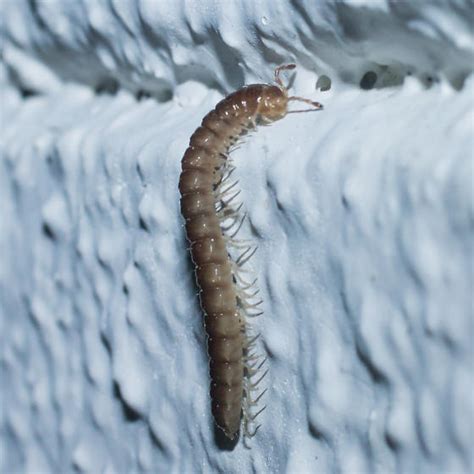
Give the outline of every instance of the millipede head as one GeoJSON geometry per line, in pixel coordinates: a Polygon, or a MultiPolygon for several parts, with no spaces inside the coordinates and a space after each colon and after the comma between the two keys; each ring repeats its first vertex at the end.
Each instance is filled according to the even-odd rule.
{"type": "Polygon", "coordinates": [[[281,119],[287,114],[288,96],[285,89],[275,85],[263,85],[258,98],[258,112],[259,116],[263,121],[265,123],[270,123],[281,119]]]}
{"type": "Polygon", "coordinates": [[[262,90],[258,102],[258,112],[263,121],[269,123],[282,119],[289,113],[295,113],[308,112],[323,109],[322,104],[299,96],[288,96],[288,87],[283,84],[280,75],[281,71],[292,70],[296,68],[296,64],[287,64],[279,66],[275,69],[275,79],[276,85],[265,85],[262,90]],[[290,111],[288,109],[288,102],[295,101],[303,102],[313,107],[309,109],[290,111]]]}
{"type": "MultiPolygon", "coordinates": [[[[297,96],[291,96],[287,97],[287,101],[298,101],[306,103],[312,106],[312,109],[299,110],[293,111],[287,111],[287,113],[293,113],[308,112],[322,109],[324,107],[321,103],[313,101],[309,99],[297,96]]],[[[285,86],[282,81],[280,77],[280,72],[286,70],[292,70],[296,68],[296,64],[290,63],[292,64],[282,65],[275,69],[275,80],[278,85],[285,94],[287,94],[289,86],[285,86]]]]}

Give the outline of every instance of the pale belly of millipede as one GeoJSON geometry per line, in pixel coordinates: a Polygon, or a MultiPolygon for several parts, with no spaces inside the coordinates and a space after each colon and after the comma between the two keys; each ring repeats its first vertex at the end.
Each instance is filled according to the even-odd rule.
{"type": "Polygon", "coordinates": [[[289,112],[287,108],[289,100],[297,100],[311,104],[315,110],[322,108],[320,104],[298,97],[288,97],[287,90],[280,80],[279,73],[285,69],[294,69],[294,64],[277,68],[275,72],[276,85],[259,84],[247,86],[229,95],[205,116],[200,126],[191,137],[189,145],[183,157],[179,188],[181,195],[181,211],[185,221],[186,234],[190,244],[191,257],[195,266],[196,277],[208,340],[208,349],[210,368],[212,412],[216,423],[229,439],[233,439],[239,433],[242,417],[245,437],[253,437],[259,426],[252,426],[256,418],[264,408],[257,408],[260,399],[265,391],[261,391],[259,385],[266,373],[263,368],[266,359],[255,353],[256,336],[251,331],[246,318],[261,314],[254,287],[255,281],[249,281],[243,266],[253,254],[255,249],[245,241],[237,240],[236,236],[243,219],[235,200],[239,192],[230,178],[234,169],[228,157],[229,150],[247,131],[256,127],[257,123],[269,123],[282,118],[289,112]],[[234,258],[230,258],[236,251],[240,253],[234,258]]]}

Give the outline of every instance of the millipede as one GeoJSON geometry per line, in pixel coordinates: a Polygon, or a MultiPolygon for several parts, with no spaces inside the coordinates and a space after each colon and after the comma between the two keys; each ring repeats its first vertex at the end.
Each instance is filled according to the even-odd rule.
{"type": "Polygon", "coordinates": [[[244,86],[223,99],[204,118],[192,136],[182,159],[182,169],[179,182],[181,212],[185,222],[185,228],[195,272],[207,337],[210,373],[210,392],[212,412],[216,424],[230,440],[239,434],[242,422],[245,437],[252,438],[260,427],[255,423],[256,418],[265,408],[256,408],[266,389],[258,393],[260,383],[268,372],[264,368],[267,359],[262,355],[258,355],[255,347],[259,334],[254,335],[246,318],[262,314],[259,308],[263,300],[256,301],[258,291],[255,287],[256,280],[248,281],[248,270],[244,267],[257,249],[247,240],[235,238],[246,216],[241,212],[242,204],[236,205],[238,181],[230,181],[235,168],[229,155],[242,137],[259,125],[268,125],[283,118],[289,113],[306,112],[323,109],[321,104],[305,98],[288,95],[288,87],[284,85],[280,77],[282,71],[295,69],[294,63],[275,68],[275,84],[256,84],[244,86]],[[291,101],[305,102],[313,108],[289,111],[288,106],[291,101]]]}

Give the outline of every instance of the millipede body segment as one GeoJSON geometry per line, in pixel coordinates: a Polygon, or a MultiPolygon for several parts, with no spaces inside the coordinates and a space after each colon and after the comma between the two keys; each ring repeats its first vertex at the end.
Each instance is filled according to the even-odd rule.
{"type": "Polygon", "coordinates": [[[280,70],[293,69],[293,64],[278,67],[275,71],[276,85],[260,84],[246,86],[229,95],[204,117],[201,124],[191,137],[189,145],[182,159],[182,170],[179,183],[181,198],[181,211],[185,221],[185,228],[195,269],[208,340],[208,350],[210,365],[212,411],[215,421],[229,439],[233,439],[239,432],[242,415],[244,419],[245,436],[254,436],[258,426],[251,432],[249,426],[260,412],[252,415],[252,408],[256,405],[263,393],[252,399],[252,395],[263,376],[258,375],[265,361],[254,353],[255,340],[246,321],[247,316],[257,316],[259,301],[254,303],[253,282],[246,281],[243,266],[253,253],[251,245],[235,238],[243,218],[234,203],[238,193],[235,189],[237,182],[229,183],[234,168],[228,156],[232,146],[247,132],[261,123],[268,124],[282,118],[288,113],[304,111],[288,111],[288,103],[293,100],[305,102],[313,106],[312,110],[322,109],[321,104],[299,97],[290,97],[279,76],[280,70]],[[233,259],[231,249],[239,251],[240,255],[233,259]]]}

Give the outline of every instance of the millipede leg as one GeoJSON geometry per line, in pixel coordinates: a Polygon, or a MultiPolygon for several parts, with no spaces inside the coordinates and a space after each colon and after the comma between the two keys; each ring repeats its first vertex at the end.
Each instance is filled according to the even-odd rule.
{"type": "Polygon", "coordinates": [[[267,360],[266,356],[262,362],[255,361],[253,364],[244,363],[244,367],[247,373],[249,378],[250,378],[257,374],[267,360]]]}
{"type": "MultiPolygon", "coordinates": [[[[234,271],[233,272],[233,276],[235,277],[236,283],[240,285],[244,284],[247,287],[250,287],[255,282],[250,283],[245,280],[239,275],[234,271]]],[[[241,287],[241,288],[245,288],[246,287],[241,287]]]]}
{"type": "Polygon", "coordinates": [[[254,359],[250,360],[247,358],[245,358],[244,365],[245,369],[249,370],[250,371],[257,371],[264,365],[268,358],[264,357],[262,361],[257,360],[260,359],[264,356],[260,355],[254,359]],[[253,362],[254,363],[249,363],[249,362],[253,362]]]}
{"type": "Polygon", "coordinates": [[[247,414],[248,419],[253,422],[266,408],[266,405],[262,407],[257,413],[253,415],[249,414],[247,414]]]}
{"type": "Polygon", "coordinates": [[[248,283],[247,282],[244,286],[240,286],[241,291],[242,290],[246,290],[254,286],[256,283],[258,279],[256,277],[252,282],[248,283]]]}
{"type": "MultiPolygon", "coordinates": [[[[241,307],[245,309],[252,306],[249,302],[255,295],[259,293],[259,290],[257,290],[252,297],[247,297],[244,295],[240,294],[239,290],[237,293],[238,301],[239,302],[241,307]]],[[[248,313],[246,310],[245,314],[248,315],[248,313]]]]}
{"type": "Polygon", "coordinates": [[[246,401],[246,405],[247,403],[249,407],[257,405],[260,400],[267,391],[269,389],[265,388],[255,399],[251,400],[250,395],[246,401]]]}
{"type": "Polygon", "coordinates": [[[234,238],[235,236],[239,231],[244,221],[247,216],[247,215],[245,212],[237,228],[233,234],[231,234],[230,238],[234,238]]]}
{"type": "Polygon", "coordinates": [[[243,265],[254,255],[258,248],[258,246],[257,246],[252,250],[251,251],[252,247],[250,245],[237,259],[235,263],[239,266],[239,267],[243,265]]]}
{"type": "Polygon", "coordinates": [[[230,206],[230,203],[241,193],[240,189],[239,191],[236,191],[230,198],[226,200],[222,199],[219,202],[218,200],[218,205],[221,207],[218,209],[223,209],[230,206]]]}
{"type": "MultiPolygon", "coordinates": [[[[237,218],[238,218],[240,209],[242,208],[243,204],[242,202],[236,209],[230,207],[229,208],[227,204],[223,205],[220,209],[216,211],[216,213],[220,219],[237,218]]],[[[234,197],[238,195],[236,194],[235,193],[234,197]]]]}
{"type": "Polygon", "coordinates": [[[243,296],[241,297],[246,300],[250,300],[260,293],[260,289],[256,289],[253,293],[249,293],[245,291],[241,288],[238,289],[239,296],[243,296]]]}
{"type": "Polygon", "coordinates": [[[235,167],[233,166],[228,168],[230,168],[229,170],[227,167],[224,169],[225,175],[224,173],[218,182],[217,182],[215,186],[214,191],[219,191],[229,180],[233,173],[235,169],[235,167]]]}
{"type": "Polygon", "coordinates": [[[248,363],[249,361],[253,361],[258,359],[263,356],[259,355],[258,355],[254,353],[251,354],[247,354],[245,357],[245,362],[248,363]]]}
{"type": "Polygon", "coordinates": [[[256,389],[256,388],[259,384],[264,378],[267,374],[268,372],[268,368],[263,374],[257,381],[257,382],[249,384],[250,389],[252,390],[256,389]]]}
{"type": "Polygon", "coordinates": [[[235,181],[225,189],[221,191],[221,186],[219,186],[215,189],[216,197],[221,200],[224,196],[228,195],[231,190],[238,185],[239,181],[237,180],[235,181]]]}
{"type": "Polygon", "coordinates": [[[264,300],[259,300],[259,301],[253,304],[250,304],[243,302],[243,305],[244,309],[255,309],[264,302],[262,301],[264,300]]]}
{"type": "Polygon", "coordinates": [[[256,434],[261,425],[257,425],[255,429],[253,431],[249,431],[248,427],[248,423],[244,423],[244,437],[249,438],[253,438],[256,434]]]}
{"type": "MultiPolygon", "coordinates": [[[[244,258],[244,254],[240,255],[236,262],[238,266],[242,266],[243,265],[254,255],[258,248],[258,246],[255,246],[253,250],[244,258]]],[[[249,251],[251,248],[252,247],[249,247],[249,251]]]]}
{"type": "Polygon", "coordinates": [[[247,338],[247,339],[244,344],[244,348],[246,349],[247,348],[253,344],[259,339],[260,335],[260,333],[255,336],[251,338],[247,338]]]}
{"type": "Polygon", "coordinates": [[[230,239],[229,237],[225,237],[226,241],[227,244],[233,247],[238,248],[242,248],[247,247],[253,243],[250,239],[230,239]]]}
{"type": "Polygon", "coordinates": [[[239,222],[240,218],[239,214],[231,217],[228,219],[232,219],[232,223],[231,223],[226,226],[221,226],[221,228],[223,232],[227,232],[238,223],[239,223],[239,224],[239,230],[242,223],[241,221],[240,223],[239,222]]]}

